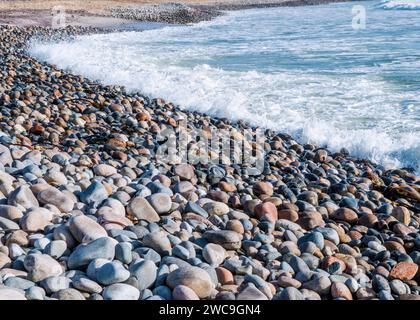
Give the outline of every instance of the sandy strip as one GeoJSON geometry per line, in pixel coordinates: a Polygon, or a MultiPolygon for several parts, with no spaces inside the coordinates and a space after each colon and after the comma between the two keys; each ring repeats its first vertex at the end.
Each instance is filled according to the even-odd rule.
{"type": "Polygon", "coordinates": [[[53,26],[54,17],[64,9],[66,25],[105,28],[123,28],[133,25],[133,20],[142,21],[151,21],[177,23],[195,22],[210,19],[217,15],[221,10],[235,10],[256,7],[279,6],[309,5],[343,1],[346,0],[224,0],[220,1],[210,0],[183,0],[174,2],[169,0],[92,0],[88,1],[80,0],[53,0],[49,1],[39,0],[1,0],[0,5],[0,24],[23,26],[33,25],[47,27],[53,26]],[[149,10],[143,15],[138,12],[134,15],[128,14],[132,8],[148,8],[156,5],[160,7],[153,7],[154,15],[150,18],[149,10]],[[186,16],[184,12],[176,6],[182,3],[188,12],[186,16]],[[164,17],[155,14],[161,7],[164,17]],[[124,14],[115,14],[115,8],[122,10],[124,14]],[[168,8],[173,11],[168,19],[168,8]]]}

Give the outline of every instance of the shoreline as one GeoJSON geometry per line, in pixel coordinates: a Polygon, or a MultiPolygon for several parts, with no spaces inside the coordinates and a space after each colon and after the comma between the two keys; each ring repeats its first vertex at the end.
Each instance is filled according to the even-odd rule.
{"type": "Polygon", "coordinates": [[[208,21],[220,15],[225,11],[242,10],[256,8],[272,7],[293,6],[318,5],[332,3],[353,1],[355,0],[262,0],[258,1],[252,0],[231,1],[227,0],[211,2],[203,1],[194,1],[164,2],[154,1],[145,3],[110,1],[106,1],[108,6],[100,7],[83,7],[83,5],[72,7],[65,1],[54,1],[49,6],[37,5],[37,0],[28,1],[21,8],[15,4],[14,9],[4,9],[8,7],[0,7],[0,25],[33,26],[51,27],[54,4],[64,4],[58,8],[57,13],[64,9],[66,25],[88,27],[113,29],[114,28],[122,28],[135,22],[160,22],[174,24],[181,24],[196,23],[202,21],[208,21]]]}
{"type": "MultiPolygon", "coordinates": [[[[242,131],[250,128],[247,124],[182,110],[169,102],[137,93],[126,93],[122,86],[105,86],[38,61],[26,54],[25,45],[34,36],[65,38],[89,33],[110,32],[106,29],[71,27],[64,29],[0,26],[0,71],[4,75],[0,83],[0,132],[1,192],[3,196],[0,208],[0,299],[165,299],[213,299],[228,300],[267,299],[290,300],[350,299],[419,299],[419,272],[420,178],[403,169],[384,170],[367,160],[352,157],[345,150],[335,153],[315,145],[297,143],[289,134],[265,130],[266,166],[258,172],[248,165],[179,164],[162,162],[155,156],[165,129],[181,130],[181,120],[186,118],[189,128],[212,132],[227,128],[235,131],[235,139],[245,141],[242,131]]],[[[188,143],[191,148],[197,145],[192,138],[188,143]]]]}

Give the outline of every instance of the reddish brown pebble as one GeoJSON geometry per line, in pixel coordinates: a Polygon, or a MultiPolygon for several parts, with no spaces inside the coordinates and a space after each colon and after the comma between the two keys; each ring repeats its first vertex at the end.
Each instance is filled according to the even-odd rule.
{"type": "Polygon", "coordinates": [[[258,196],[263,195],[272,196],[273,194],[273,187],[270,183],[266,182],[258,182],[253,186],[253,190],[254,194],[258,196]]]}
{"type": "Polygon", "coordinates": [[[234,284],[234,281],[232,273],[230,271],[223,267],[217,267],[216,270],[217,276],[220,283],[220,284],[225,285],[234,284]]]}
{"type": "Polygon", "coordinates": [[[418,265],[414,263],[410,262],[399,262],[391,269],[390,273],[390,277],[396,279],[402,280],[402,281],[406,280],[410,280],[413,279],[416,274],[418,270],[418,265]]]}
{"type": "Polygon", "coordinates": [[[347,300],[353,300],[352,294],[351,293],[349,289],[344,283],[340,282],[336,282],[331,285],[331,294],[333,298],[344,298],[347,300]]]}
{"type": "Polygon", "coordinates": [[[346,222],[353,223],[357,221],[358,220],[358,216],[356,212],[351,209],[347,208],[339,208],[333,213],[332,217],[337,220],[345,221],[346,222]]]}
{"type": "Polygon", "coordinates": [[[295,222],[297,221],[299,217],[298,213],[294,210],[290,209],[283,209],[278,211],[278,219],[284,219],[289,220],[293,222],[295,222]]]}
{"type": "Polygon", "coordinates": [[[219,184],[219,186],[222,191],[229,192],[235,192],[236,190],[236,189],[235,185],[228,183],[224,181],[221,181],[219,184]]]}
{"type": "Polygon", "coordinates": [[[278,218],[277,207],[276,209],[275,205],[270,202],[266,202],[260,204],[255,207],[255,212],[256,216],[260,221],[264,218],[272,222],[276,222],[278,218]]]}

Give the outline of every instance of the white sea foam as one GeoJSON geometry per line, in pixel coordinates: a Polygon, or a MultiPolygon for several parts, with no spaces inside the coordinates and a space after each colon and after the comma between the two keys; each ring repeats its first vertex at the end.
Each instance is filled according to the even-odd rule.
{"type": "Polygon", "coordinates": [[[380,3],[379,6],[380,7],[384,9],[393,10],[420,10],[420,0],[385,0],[380,3]]]}
{"type": "MultiPolygon", "coordinates": [[[[315,14],[305,9],[293,8],[279,28],[277,15],[282,14],[281,10],[235,12],[211,22],[202,23],[192,26],[171,27],[143,32],[128,32],[102,35],[82,36],[71,42],[51,43],[34,43],[31,48],[31,54],[38,58],[107,84],[125,85],[128,90],[137,91],[156,97],[163,97],[178,104],[183,108],[235,120],[242,119],[253,124],[292,134],[301,140],[327,146],[334,150],[346,147],[353,155],[365,157],[389,167],[400,166],[418,166],[420,155],[420,109],[418,93],[404,89],[393,79],[389,82],[387,76],[392,76],[395,67],[400,71],[418,69],[419,60],[404,56],[400,59],[386,61],[393,54],[386,42],[392,41],[388,33],[376,37],[374,51],[360,41],[373,42],[369,37],[352,40],[353,34],[349,24],[348,31],[340,37],[339,28],[344,28],[337,21],[337,31],[332,30],[333,35],[317,38],[308,36],[301,28],[322,34],[322,25],[307,26],[301,25],[295,33],[288,34],[301,14],[315,14]],[[261,14],[265,17],[267,25],[261,26],[261,14]],[[355,63],[346,65],[350,60],[355,63]],[[244,24],[250,28],[244,30],[244,24]]],[[[337,17],[337,10],[333,8],[333,13],[337,17]]],[[[396,46],[395,51],[400,54],[400,49],[396,46]]],[[[336,26],[326,25],[330,30],[336,26]]],[[[405,38],[398,34],[400,40],[405,38]]]]}

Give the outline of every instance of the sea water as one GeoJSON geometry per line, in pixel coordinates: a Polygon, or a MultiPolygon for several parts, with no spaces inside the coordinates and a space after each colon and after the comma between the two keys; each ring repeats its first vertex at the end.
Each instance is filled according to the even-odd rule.
{"type": "Polygon", "coordinates": [[[178,104],[182,109],[199,111],[215,116],[246,120],[252,124],[291,134],[300,141],[314,143],[336,150],[346,147],[353,155],[368,158],[389,168],[404,166],[419,170],[420,158],[420,9],[420,0],[392,0],[337,3],[328,5],[255,9],[228,12],[212,21],[183,26],[174,26],[153,30],[81,36],[72,41],[55,43],[34,43],[30,49],[32,55],[57,66],[105,83],[123,85],[128,89],[155,97],[161,97],[178,104]]]}

